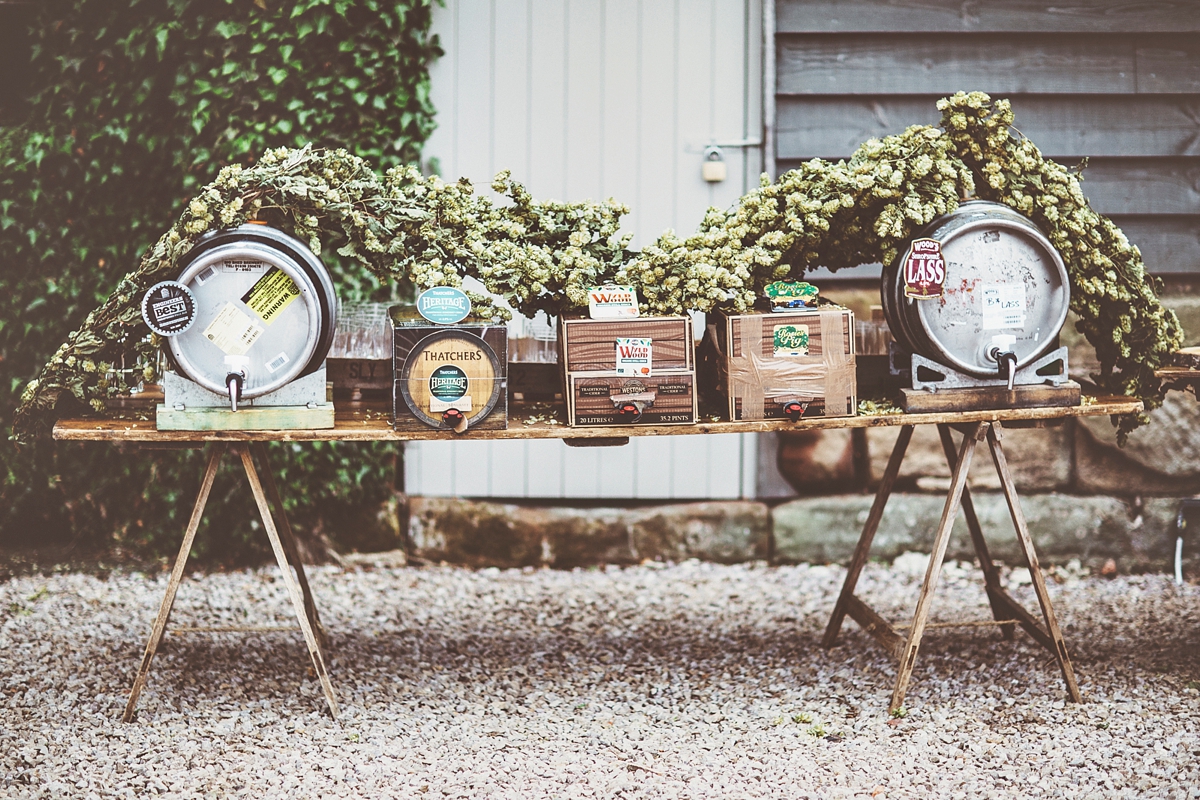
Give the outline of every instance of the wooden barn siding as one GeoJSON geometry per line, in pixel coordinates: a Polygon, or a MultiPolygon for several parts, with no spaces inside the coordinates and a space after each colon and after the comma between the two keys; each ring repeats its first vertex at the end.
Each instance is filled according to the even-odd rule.
{"type": "Polygon", "coordinates": [[[1049,156],[1072,166],[1088,158],[1083,187],[1095,209],[1112,217],[1139,246],[1151,271],[1161,274],[1200,273],[1200,34],[1200,2],[1080,2],[1064,7],[1014,0],[973,4],[932,0],[851,0],[847,2],[782,0],[777,5],[777,159],[780,172],[813,157],[844,158],[866,139],[895,133],[912,124],[936,124],[939,117],[934,105],[939,98],[959,90],[982,90],[1012,100],[1019,128],[1049,156]]]}
{"type": "MultiPolygon", "coordinates": [[[[727,182],[706,184],[699,175],[706,142],[758,138],[761,128],[761,5],[755,0],[448,0],[434,11],[434,28],[446,53],[430,70],[438,127],[425,147],[425,159],[436,158],[443,178],[466,177],[485,188],[496,171],[507,168],[538,197],[576,200],[615,197],[632,208],[624,222],[640,247],[668,228],[691,233],[709,205],[727,206],[756,182],[762,159],[755,149],[726,148],[727,182]]],[[[557,441],[470,442],[416,442],[405,450],[405,490],[413,494],[513,498],[697,499],[751,496],[756,492],[757,437],[736,435],[640,438],[621,448],[570,448],[557,441]]]]}

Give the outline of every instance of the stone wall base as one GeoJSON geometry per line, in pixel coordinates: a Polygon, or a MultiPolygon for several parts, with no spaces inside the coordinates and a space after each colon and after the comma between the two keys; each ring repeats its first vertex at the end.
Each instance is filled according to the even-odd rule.
{"type": "MultiPolygon", "coordinates": [[[[765,559],[780,563],[846,563],[852,552],[873,500],[867,493],[798,499],[770,508],[764,503],[744,501],[689,503],[636,508],[567,508],[422,497],[408,497],[407,551],[415,560],[473,566],[570,568],[597,565],[698,559],[728,564],[765,559]]],[[[1129,502],[1117,498],[1045,493],[1022,496],[1022,506],[1040,556],[1046,564],[1063,564],[1075,558],[1097,569],[1111,558],[1121,572],[1159,571],[1172,569],[1176,534],[1174,523],[1179,500],[1168,497],[1129,502]]],[[[890,560],[907,551],[928,552],[945,498],[935,493],[895,493],[890,500],[871,552],[874,559],[890,560]]],[[[1001,493],[976,491],[973,498],[994,558],[1018,566],[1021,561],[1007,507],[1001,493]]],[[[971,561],[973,552],[961,512],[949,548],[949,558],[971,561]]],[[[1190,536],[1185,543],[1188,565],[1200,565],[1200,536],[1190,536]]]]}

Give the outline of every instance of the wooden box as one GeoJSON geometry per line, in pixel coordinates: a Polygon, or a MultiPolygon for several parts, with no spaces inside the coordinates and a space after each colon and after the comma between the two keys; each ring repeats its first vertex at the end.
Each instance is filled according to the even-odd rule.
{"type": "Polygon", "coordinates": [[[855,325],[852,312],[846,308],[831,308],[783,312],[727,315],[716,312],[710,314],[707,339],[714,351],[716,392],[723,401],[731,420],[756,420],[785,418],[784,407],[798,401],[804,409],[803,416],[849,416],[856,413],[855,325]]]}
{"type": "Polygon", "coordinates": [[[614,320],[596,320],[580,317],[565,317],[560,319],[559,332],[559,359],[564,373],[614,371],[616,367],[616,339],[621,338],[647,338],[652,340],[652,374],[662,370],[694,370],[694,343],[692,321],[689,316],[666,317],[644,317],[614,320]]]}
{"type": "Polygon", "coordinates": [[[507,327],[502,323],[464,321],[454,325],[436,325],[419,316],[413,306],[398,306],[391,309],[394,339],[393,360],[393,425],[396,430],[424,431],[431,428],[451,431],[441,416],[450,408],[458,410],[467,420],[467,429],[502,430],[507,428],[507,327]]]}
{"type": "Polygon", "coordinates": [[[697,402],[694,370],[656,370],[648,378],[617,376],[610,373],[569,373],[567,382],[568,418],[571,426],[605,426],[694,424],[697,419],[697,402]],[[636,413],[622,415],[621,408],[630,405],[636,407],[636,413]]]}

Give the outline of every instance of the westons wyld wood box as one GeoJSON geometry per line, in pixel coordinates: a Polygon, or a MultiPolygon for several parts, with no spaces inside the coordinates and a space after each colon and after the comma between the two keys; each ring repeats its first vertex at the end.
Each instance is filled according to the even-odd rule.
{"type": "Polygon", "coordinates": [[[423,319],[412,306],[398,306],[391,309],[394,337],[393,371],[395,376],[393,399],[395,430],[455,429],[451,421],[465,419],[461,432],[472,429],[502,430],[507,428],[507,330],[505,325],[466,320],[452,325],[435,325],[423,319]]]}
{"type": "Polygon", "coordinates": [[[620,319],[562,318],[559,329],[560,356],[569,423],[573,426],[601,426],[693,424],[697,417],[694,341],[690,316],[620,319]]]}
{"type": "Polygon", "coordinates": [[[711,348],[716,392],[726,404],[730,420],[753,420],[787,418],[789,405],[797,403],[805,416],[849,416],[856,412],[855,335],[853,315],[848,309],[835,308],[729,315],[714,312],[709,318],[706,346],[711,348]]]}

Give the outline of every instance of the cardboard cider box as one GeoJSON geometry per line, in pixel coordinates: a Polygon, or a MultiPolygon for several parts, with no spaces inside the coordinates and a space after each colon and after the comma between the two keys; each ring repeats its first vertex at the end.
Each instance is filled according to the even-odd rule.
{"type": "Polygon", "coordinates": [[[791,403],[799,403],[805,416],[851,416],[857,411],[854,318],[850,309],[831,306],[823,308],[790,310],[786,312],[731,314],[716,312],[709,315],[705,345],[715,365],[715,390],[726,406],[730,420],[786,419],[785,408],[791,403]]]}
{"type": "Polygon", "coordinates": [[[559,350],[568,420],[571,426],[603,426],[693,424],[697,418],[697,396],[695,374],[695,348],[691,316],[683,316],[594,319],[583,317],[562,317],[559,324],[559,350]]]}

